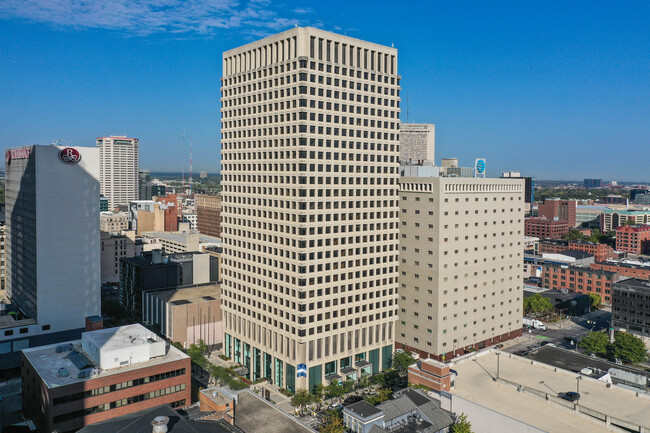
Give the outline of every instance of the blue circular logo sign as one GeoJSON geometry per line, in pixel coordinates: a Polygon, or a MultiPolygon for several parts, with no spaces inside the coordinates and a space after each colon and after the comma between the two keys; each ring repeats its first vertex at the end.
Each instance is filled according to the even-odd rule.
{"type": "Polygon", "coordinates": [[[479,174],[482,174],[485,170],[485,161],[481,159],[482,160],[478,160],[476,164],[476,169],[479,174]]]}

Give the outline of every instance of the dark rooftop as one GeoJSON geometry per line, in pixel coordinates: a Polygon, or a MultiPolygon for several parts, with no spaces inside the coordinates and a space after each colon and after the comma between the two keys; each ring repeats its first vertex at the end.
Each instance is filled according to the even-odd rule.
{"type": "Polygon", "coordinates": [[[587,258],[594,257],[593,255],[582,251],[572,250],[566,250],[556,254],[559,254],[567,256],[572,257],[579,260],[587,258]]]}
{"type": "Polygon", "coordinates": [[[365,401],[359,401],[359,402],[349,405],[344,410],[352,412],[363,418],[367,418],[378,415],[383,412],[376,407],[365,401]]]}
{"type": "Polygon", "coordinates": [[[614,283],[616,288],[621,289],[630,288],[636,291],[641,291],[650,293],[650,281],[636,278],[627,278],[629,279],[620,280],[614,283]]]}
{"type": "Polygon", "coordinates": [[[78,431],[78,433],[152,433],[152,427],[151,423],[157,416],[165,416],[169,418],[169,422],[167,425],[169,433],[239,433],[241,432],[224,421],[188,421],[168,405],[162,405],[152,408],[113,418],[108,420],[89,425],[78,431]]]}
{"type": "Polygon", "coordinates": [[[606,372],[611,368],[614,368],[636,374],[644,375],[650,379],[650,373],[640,370],[620,365],[604,360],[598,358],[594,358],[561,348],[546,345],[537,350],[528,353],[527,357],[532,360],[577,373],[578,373],[584,368],[606,372]]]}

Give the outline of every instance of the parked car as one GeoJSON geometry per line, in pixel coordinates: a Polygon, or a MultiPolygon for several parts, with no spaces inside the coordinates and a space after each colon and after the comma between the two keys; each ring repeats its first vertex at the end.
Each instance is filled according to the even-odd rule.
{"type": "Polygon", "coordinates": [[[580,394],[576,392],[567,392],[559,394],[561,398],[566,400],[572,402],[578,401],[580,398],[580,394]]]}
{"type": "Polygon", "coordinates": [[[346,406],[351,404],[356,403],[363,400],[363,397],[358,395],[353,395],[348,397],[343,401],[343,405],[346,406]]]}
{"type": "Polygon", "coordinates": [[[522,356],[522,357],[527,355],[528,353],[528,351],[526,350],[517,350],[519,351],[515,351],[513,354],[518,356],[522,356]]]}
{"type": "Polygon", "coordinates": [[[556,345],[550,342],[546,341],[541,343],[541,346],[545,346],[556,347],[556,345]]]}
{"type": "Polygon", "coordinates": [[[502,344],[498,344],[493,348],[496,349],[501,349],[505,346],[502,344]]]}

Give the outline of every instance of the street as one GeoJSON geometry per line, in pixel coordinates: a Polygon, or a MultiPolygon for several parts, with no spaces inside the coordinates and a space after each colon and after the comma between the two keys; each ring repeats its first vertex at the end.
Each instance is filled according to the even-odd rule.
{"type": "Polygon", "coordinates": [[[569,349],[575,349],[576,342],[592,331],[608,330],[611,316],[610,311],[600,310],[590,313],[581,317],[573,317],[554,323],[546,323],[547,329],[546,331],[524,328],[524,334],[516,339],[516,344],[505,348],[504,351],[512,353],[522,354],[542,345],[551,343],[559,347],[563,347],[569,349]],[[573,339],[573,345],[571,341],[567,339],[573,339]]]}

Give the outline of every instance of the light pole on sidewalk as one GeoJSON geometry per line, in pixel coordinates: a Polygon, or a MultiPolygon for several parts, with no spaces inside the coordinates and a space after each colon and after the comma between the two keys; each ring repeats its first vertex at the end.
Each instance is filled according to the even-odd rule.
{"type": "Polygon", "coordinates": [[[496,352],[497,358],[497,366],[496,379],[498,380],[500,376],[500,353],[498,352],[496,352]]]}

